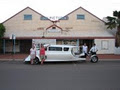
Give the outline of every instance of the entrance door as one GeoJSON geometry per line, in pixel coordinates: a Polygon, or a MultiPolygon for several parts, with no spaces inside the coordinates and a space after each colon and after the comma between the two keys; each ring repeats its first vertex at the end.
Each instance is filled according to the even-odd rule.
{"type": "Polygon", "coordinates": [[[30,51],[31,46],[32,48],[32,40],[20,40],[20,52],[23,53],[29,53],[30,51]]]}
{"type": "Polygon", "coordinates": [[[91,48],[94,42],[94,39],[81,39],[83,40],[79,40],[79,45],[83,45],[85,42],[88,47],[88,50],[91,48]]]}

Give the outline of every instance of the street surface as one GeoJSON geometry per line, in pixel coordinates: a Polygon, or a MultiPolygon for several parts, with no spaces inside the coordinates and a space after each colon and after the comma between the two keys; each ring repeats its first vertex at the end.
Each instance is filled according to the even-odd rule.
{"type": "Polygon", "coordinates": [[[89,61],[85,62],[80,62],[54,63],[46,63],[43,65],[35,65],[25,64],[21,61],[0,61],[0,90],[120,90],[120,61],[100,61],[97,63],[90,63],[89,61]]]}

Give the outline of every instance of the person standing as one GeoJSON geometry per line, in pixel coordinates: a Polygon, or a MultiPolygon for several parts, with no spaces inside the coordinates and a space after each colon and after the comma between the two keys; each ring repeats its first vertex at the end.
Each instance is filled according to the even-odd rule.
{"type": "Polygon", "coordinates": [[[36,56],[36,49],[34,44],[32,44],[32,48],[30,50],[30,58],[31,64],[35,64],[34,63],[33,59],[34,60],[36,56]]]}
{"type": "Polygon", "coordinates": [[[44,44],[41,44],[40,53],[40,54],[41,63],[42,65],[45,60],[45,49],[43,45],[44,44]]]}
{"type": "Polygon", "coordinates": [[[82,45],[83,51],[85,54],[85,58],[87,56],[88,48],[88,47],[85,42],[83,46],[82,45]]]}
{"type": "Polygon", "coordinates": [[[98,50],[95,43],[94,45],[93,43],[93,45],[89,52],[90,53],[93,55],[96,54],[96,53],[98,50]]]}

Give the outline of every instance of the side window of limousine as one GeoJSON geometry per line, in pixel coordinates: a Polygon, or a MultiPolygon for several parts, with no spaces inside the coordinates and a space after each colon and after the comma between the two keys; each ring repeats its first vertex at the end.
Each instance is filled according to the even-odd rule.
{"type": "Polygon", "coordinates": [[[64,51],[69,51],[69,47],[64,47],[64,51]]]}
{"type": "Polygon", "coordinates": [[[62,47],[49,47],[49,51],[62,51],[62,47]]]}

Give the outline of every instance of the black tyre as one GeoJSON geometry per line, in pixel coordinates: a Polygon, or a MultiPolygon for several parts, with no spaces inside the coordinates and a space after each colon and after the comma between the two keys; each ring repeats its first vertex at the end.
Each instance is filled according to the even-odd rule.
{"type": "Polygon", "coordinates": [[[29,61],[25,61],[24,64],[30,64],[30,62],[29,61]]]}
{"type": "Polygon", "coordinates": [[[92,58],[91,56],[91,62],[94,63],[98,62],[98,57],[97,56],[93,56],[92,58]]]}
{"type": "Polygon", "coordinates": [[[38,64],[39,62],[39,58],[37,57],[35,57],[34,62],[34,64],[38,64]]]}

